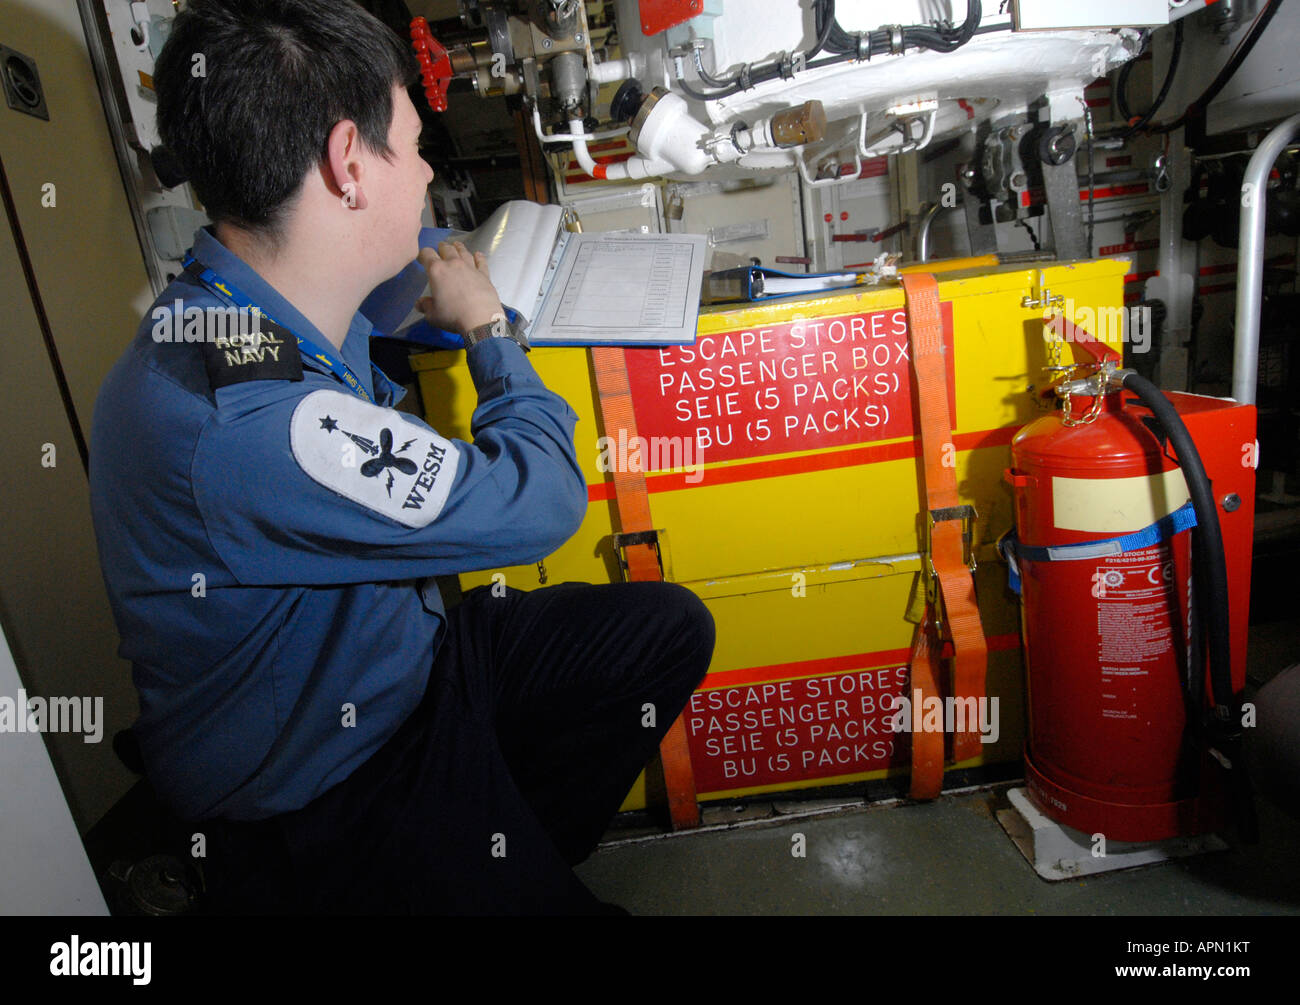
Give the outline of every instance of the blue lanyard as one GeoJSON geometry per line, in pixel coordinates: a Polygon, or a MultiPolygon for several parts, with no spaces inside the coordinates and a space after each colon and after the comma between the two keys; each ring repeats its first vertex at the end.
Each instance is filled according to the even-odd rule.
{"type": "MultiPolygon", "coordinates": [[[[274,324],[280,325],[293,334],[303,355],[316,360],[323,364],[354,393],[366,401],[373,402],[371,395],[346,363],[329,350],[321,347],[279,322],[267,312],[256,305],[232,283],[222,277],[213,270],[201,264],[188,253],[183,260],[184,267],[197,277],[200,282],[216,295],[245,310],[255,309],[274,324]]],[[[381,381],[388,387],[388,379],[371,367],[379,391],[381,381]]]]}

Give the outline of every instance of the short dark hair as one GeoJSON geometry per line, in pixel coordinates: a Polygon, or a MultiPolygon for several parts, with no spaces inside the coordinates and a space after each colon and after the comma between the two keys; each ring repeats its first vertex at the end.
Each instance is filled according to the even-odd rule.
{"type": "Polygon", "coordinates": [[[158,129],[164,145],[179,162],[210,217],[279,237],[284,211],[312,167],[326,157],[329,132],[340,120],[355,121],[364,147],[387,158],[393,154],[387,142],[393,114],[392,87],[411,85],[419,71],[410,45],[351,0],[191,0],[176,18],[155,68],[158,129]]]}

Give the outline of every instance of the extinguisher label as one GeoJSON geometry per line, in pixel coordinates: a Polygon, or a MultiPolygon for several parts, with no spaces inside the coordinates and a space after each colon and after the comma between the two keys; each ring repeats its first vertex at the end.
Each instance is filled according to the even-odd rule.
{"type": "Polygon", "coordinates": [[[1174,563],[1167,542],[1108,559],[1094,568],[1092,594],[1096,598],[1098,656],[1102,677],[1102,716],[1113,719],[1137,719],[1138,679],[1147,677],[1155,665],[1169,658],[1174,648],[1174,563]]]}

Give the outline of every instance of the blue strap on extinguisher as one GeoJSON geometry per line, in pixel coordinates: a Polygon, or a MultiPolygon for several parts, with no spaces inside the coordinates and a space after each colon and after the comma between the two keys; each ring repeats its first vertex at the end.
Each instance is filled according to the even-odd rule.
{"type": "Polygon", "coordinates": [[[1008,586],[1017,596],[1021,592],[1019,564],[1020,559],[1036,562],[1086,560],[1119,555],[1156,544],[1197,525],[1193,504],[1189,499],[1183,506],[1140,530],[1114,538],[1050,547],[1025,545],[1020,542],[1014,527],[999,538],[997,548],[1008,564],[1008,586]]]}

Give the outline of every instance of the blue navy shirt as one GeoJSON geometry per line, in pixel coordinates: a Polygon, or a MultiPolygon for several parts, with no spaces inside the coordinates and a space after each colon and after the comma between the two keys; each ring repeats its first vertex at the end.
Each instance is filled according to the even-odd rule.
{"type": "MultiPolygon", "coordinates": [[[[444,438],[426,424],[394,409],[388,382],[371,374],[368,320],[355,315],[340,354],[375,401],[365,402],[323,366],[303,353],[303,380],[257,379],[212,389],[198,344],[181,341],[179,318],[169,329],[158,320],[175,307],[226,307],[225,303],[186,272],[164,291],[102,386],[94,413],[90,454],[91,505],[103,572],[121,638],[120,654],[131,663],[142,711],[134,728],[151,782],[161,797],[187,818],[255,819],[299,808],[347,777],[394,733],[422,698],[446,617],[433,575],[538,561],[574,533],[586,508],[586,485],[573,451],[574,411],[543,384],[518,345],[492,338],[468,350],[468,366],[480,398],[471,420],[472,443],[444,438]]],[[[306,318],[205,229],[196,233],[193,253],[282,325],[324,347],[330,344],[306,318]]]]}

